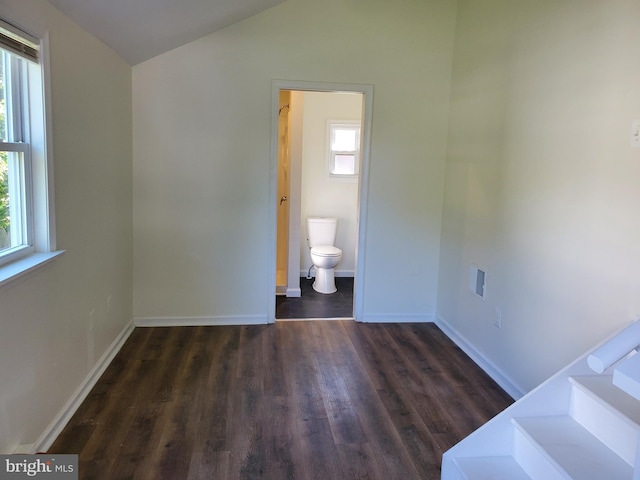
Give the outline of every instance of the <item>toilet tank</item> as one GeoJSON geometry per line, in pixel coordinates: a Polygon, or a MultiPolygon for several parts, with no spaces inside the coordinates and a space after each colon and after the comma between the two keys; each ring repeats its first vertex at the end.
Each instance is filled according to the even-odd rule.
{"type": "Polygon", "coordinates": [[[329,217],[308,217],[307,222],[308,242],[310,247],[320,246],[324,245],[329,246],[334,246],[335,242],[338,221],[337,218],[329,217]]]}

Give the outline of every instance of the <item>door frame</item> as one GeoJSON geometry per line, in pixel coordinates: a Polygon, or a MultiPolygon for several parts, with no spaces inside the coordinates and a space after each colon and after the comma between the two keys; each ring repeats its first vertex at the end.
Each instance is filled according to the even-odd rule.
{"type": "Polygon", "coordinates": [[[358,234],[356,252],[356,269],[354,279],[354,320],[361,322],[363,317],[364,273],[364,261],[366,250],[366,225],[368,204],[370,156],[373,112],[373,97],[374,89],[373,85],[363,84],[332,83],[286,80],[273,80],[271,90],[272,101],[271,126],[271,144],[269,177],[270,187],[270,196],[268,246],[270,254],[269,258],[268,313],[268,323],[275,323],[276,261],[277,239],[277,220],[278,192],[277,188],[278,172],[278,124],[279,94],[280,90],[327,92],[361,93],[363,97],[362,128],[361,136],[362,146],[360,165],[360,172],[358,178],[358,226],[357,230],[358,234]]]}

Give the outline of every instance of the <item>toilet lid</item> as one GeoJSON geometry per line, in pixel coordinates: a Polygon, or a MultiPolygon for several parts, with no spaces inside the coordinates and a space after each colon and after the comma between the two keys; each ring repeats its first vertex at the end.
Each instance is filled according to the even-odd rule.
{"type": "Polygon", "coordinates": [[[342,250],[334,246],[316,246],[310,249],[312,254],[324,257],[332,257],[342,255],[342,250]]]}

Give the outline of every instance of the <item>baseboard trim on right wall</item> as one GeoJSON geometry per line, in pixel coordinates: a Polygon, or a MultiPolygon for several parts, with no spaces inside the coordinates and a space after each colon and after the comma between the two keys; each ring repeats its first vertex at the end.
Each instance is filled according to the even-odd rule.
{"type": "Polygon", "coordinates": [[[497,367],[482,354],[457,331],[453,328],[442,318],[436,315],[434,323],[462,350],[509,395],[516,401],[527,393],[522,390],[497,367]]]}

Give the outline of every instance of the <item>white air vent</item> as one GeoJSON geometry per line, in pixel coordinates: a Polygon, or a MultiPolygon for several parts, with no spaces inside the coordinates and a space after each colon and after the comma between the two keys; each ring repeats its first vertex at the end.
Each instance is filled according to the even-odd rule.
{"type": "Polygon", "coordinates": [[[472,293],[474,293],[480,297],[484,299],[485,290],[485,286],[486,272],[482,270],[476,266],[471,266],[470,270],[469,281],[469,287],[472,293]]]}

